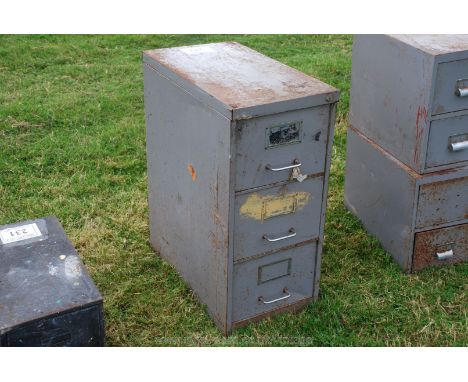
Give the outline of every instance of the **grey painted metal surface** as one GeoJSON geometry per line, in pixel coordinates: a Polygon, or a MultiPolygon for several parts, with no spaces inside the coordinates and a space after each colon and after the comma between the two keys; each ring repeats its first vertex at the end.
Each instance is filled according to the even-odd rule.
{"type": "Polygon", "coordinates": [[[104,344],[104,328],[102,298],[73,247],[55,216],[2,226],[0,228],[0,346],[99,346],[104,344]]]}
{"type": "Polygon", "coordinates": [[[233,281],[233,320],[237,322],[276,309],[307,299],[311,299],[313,292],[316,247],[316,242],[276,253],[253,260],[239,263],[234,266],[233,281]]]}
{"type": "Polygon", "coordinates": [[[345,204],[352,213],[359,217],[367,231],[376,236],[387,251],[391,253],[399,265],[406,270],[411,270],[411,257],[413,222],[415,213],[417,189],[415,180],[416,175],[388,155],[380,148],[349,127],[347,135],[347,148],[345,190],[345,204]]]}
{"type": "Polygon", "coordinates": [[[153,248],[173,265],[196,293],[222,331],[227,331],[227,275],[230,259],[228,244],[229,232],[230,158],[230,121],[195,98],[148,66],[145,66],[145,100],[147,131],[147,153],[149,192],[150,241],[153,248]]]}
{"type": "Polygon", "coordinates": [[[286,183],[282,185],[242,194],[236,196],[235,208],[234,249],[234,261],[241,259],[312,239],[318,239],[320,232],[323,184],[323,176],[307,179],[301,183],[297,182],[286,183]],[[281,240],[277,240],[286,236],[292,236],[281,240]]]}
{"type": "Polygon", "coordinates": [[[242,45],[234,42],[226,42],[154,50],[146,51],[143,57],[143,61],[153,67],[165,76],[210,107],[227,116],[236,119],[242,119],[271,114],[331,103],[338,102],[338,93],[335,88],[242,45]]]}
{"type": "Polygon", "coordinates": [[[405,35],[393,35],[391,36],[407,44],[425,52],[430,55],[437,56],[445,55],[450,59],[457,57],[461,54],[465,54],[468,50],[468,42],[466,35],[440,34],[407,34],[405,35]]]}
{"type": "MultiPolygon", "coordinates": [[[[434,114],[438,114],[451,112],[468,109],[468,97],[465,92],[468,88],[468,59],[463,59],[450,62],[440,63],[437,68],[435,83],[434,99],[432,109],[434,114]]],[[[466,49],[468,52],[468,43],[466,45],[466,49]]],[[[468,41],[468,37],[465,38],[468,41]]]]}
{"type": "Polygon", "coordinates": [[[293,111],[243,121],[238,124],[236,163],[236,187],[237,191],[288,180],[291,172],[287,169],[276,171],[271,170],[292,166],[296,163],[301,165],[299,170],[304,174],[313,174],[324,171],[325,164],[329,121],[329,105],[293,111]],[[295,132],[291,133],[292,126],[295,132]]]}
{"type": "MultiPolygon", "coordinates": [[[[408,271],[421,269],[423,265],[443,265],[455,261],[437,260],[437,252],[426,248],[424,255],[419,254],[429,260],[422,262],[418,260],[413,268],[415,252],[414,241],[416,234],[449,227],[462,226],[468,224],[468,166],[446,171],[421,175],[415,172],[354,129],[348,128],[345,194],[345,203],[349,210],[359,217],[366,229],[378,238],[382,245],[395,259],[404,270],[408,271]]],[[[467,247],[458,243],[457,260],[468,260],[467,247]]],[[[438,234],[440,246],[446,234],[438,234]]]]}
{"type": "MultiPolygon", "coordinates": [[[[466,157],[449,149],[449,142],[452,138],[447,131],[446,136],[434,138],[441,141],[430,141],[428,151],[429,131],[443,133],[436,128],[441,122],[434,122],[442,117],[447,119],[455,115],[451,112],[468,110],[468,97],[462,97],[468,81],[462,81],[468,78],[468,35],[449,35],[441,36],[425,35],[413,36],[361,35],[355,37],[353,49],[353,62],[349,121],[352,126],[418,173],[424,173],[443,170],[455,166],[464,166],[468,164],[466,157]]],[[[468,125],[464,126],[457,134],[468,133],[468,125]]]]}
{"type": "MultiPolygon", "coordinates": [[[[227,334],[234,328],[273,312],[296,308],[318,295],[319,272],[331,148],[336,104],[339,95],[336,89],[236,43],[220,43],[144,52],[145,96],[150,223],[150,240],[153,247],[174,266],[195,292],[221,331],[227,334]],[[293,285],[308,284],[307,294],[300,288],[289,297],[277,296],[276,282],[268,279],[282,272],[284,263],[258,268],[276,258],[287,256],[292,252],[300,252],[308,268],[307,277],[296,271],[293,285]],[[249,304],[240,303],[239,268],[262,273],[262,287],[267,303],[255,304],[255,310],[249,304]],[[303,250],[291,250],[296,246],[304,246],[303,250]],[[297,293],[303,293],[303,298],[296,298],[297,293]],[[303,174],[310,178],[303,181],[303,174]]],[[[259,282],[257,278],[249,279],[245,283],[259,282]]]]}
{"type": "Polygon", "coordinates": [[[345,195],[346,205],[380,241],[405,271],[419,270],[429,265],[440,265],[468,259],[467,246],[460,242],[468,216],[468,99],[465,94],[468,89],[468,35],[375,35],[356,37],[354,42],[346,175],[345,195]],[[450,238],[458,238],[458,243],[444,243],[450,238]]]}
{"type": "Polygon", "coordinates": [[[468,161],[468,115],[460,115],[449,118],[434,120],[431,124],[429,135],[428,144],[427,161],[426,165],[429,167],[435,167],[439,165],[449,165],[468,161]],[[459,147],[458,149],[450,145],[459,144],[463,144],[465,141],[467,147],[459,147]]]}
{"type": "Polygon", "coordinates": [[[418,228],[437,225],[455,221],[462,221],[468,218],[468,177],[452,178],[434,183],[429,183],[421,185],[419,192],[418,211],[416,222],[418,228]]]}

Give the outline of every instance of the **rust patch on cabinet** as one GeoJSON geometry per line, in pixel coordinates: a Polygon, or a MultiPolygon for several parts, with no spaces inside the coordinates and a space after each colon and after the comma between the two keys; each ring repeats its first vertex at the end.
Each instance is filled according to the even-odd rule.
{"type": "Polygon", "coordinates": [[[214,251],[217,251],[223,247],[228,250],[229,238],[227,226],[224,221],[222,217],[222,211],[220,211],[219,192],[219,169],[216,176],[216,182],[211,188],[213,195],[213,206],[211,210],[211,215],[213,223],[216,228],[215,230],[209,232],[209,237],[211,244],[211,246],[214,251]]]}
{"type": "Polygon", "coordinates": [[[196,181],[197,177],[197,175],[194,167],[190,162],[187,167],[187,171],[188,171],[192,179],[192,181],[196,181]]]}
{"type": "MultiPolygon", "coordinates": [[[[460,169],[458,168],[451,168],[447,169],[438,171],[437,172],[436,174],[440,176],[440,175],[444,175],[448,174],[455,173],[460,169]]],[[[429,174],[425,174],[423,175],[429,177],[434,175],[432,174],[434,173],[427,173],[429,174]]]]}
{"type": "Polygon", "coordinates": [[[218,238],[216,233],[210,230],[209,235],[211,243],[211,246],[216,253],[220,248],[221,246],[220,240],[218,238]]]}
{"type": "Polygon", "coordinates": [[[421,232],[416,234],[415,239],[412,270],[417,271],[432,265],[445,265],[459,262],[468,261],[468,224],[467,224],[421,232]],[[438,260],[437,253],[449,250],[453,250],[453,257],[445,260],[438,260]]]}
{"type": "Polygon", "coordinates": [[[413,152],[413,161],[416,165],[419,161],[420,155],[421,140],[423,136],[424,128],[426,124],[427,120],[427,114],[428,116],[427,110],[424,106],[420,106],[417,111],[416,120],[416,139],[415,146],[413,152]]]}
{"type": "MultiPolygon", "coordinates": [[[[431,189],[430,195],[434,197],[438,197],[445,194],[447,189],[451,189],[453,187],[461,187],[461,185],[468,181],[468,177],[459,177],[461,178],[456,178],[445,180],[429,183],[424,184],[420,187],[423,189],[431,189]]],[[[437,176],[441,174],[441,172],[437,172],[437,176]]]]}

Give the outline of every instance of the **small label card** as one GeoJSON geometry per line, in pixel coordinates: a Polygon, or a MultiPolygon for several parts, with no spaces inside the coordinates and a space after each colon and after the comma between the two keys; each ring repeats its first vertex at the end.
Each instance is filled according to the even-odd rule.
{"type": "Polygon", "coordinates": [[[0,231],[0,240],[3,244],[7,244],[36,237],[42,236],[42,235],[36,223],[30,224],[8,228],[0,231]]]}

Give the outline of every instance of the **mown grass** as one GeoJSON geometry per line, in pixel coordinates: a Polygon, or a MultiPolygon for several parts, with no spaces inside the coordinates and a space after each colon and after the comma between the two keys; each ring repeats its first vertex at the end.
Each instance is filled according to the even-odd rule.
{"type": "Polygon", "coordinates": [[[346,124],[350,78],[352,40],[350,36],[200,36],[175,35],[171,36],[0,36],[0,224],[47,215],[56,215],[61,221],[104,296],[108,345],[146,346],[155,345],[443,345],[468,346],[467,291],[468,264],[428,269],[415,275],[404,275],[373,237],[366,234],[359,222],[343,206],[346,124]],[[234,39],[341,89],[341,93],[332,164],[320,300],[297,314],[284,314],[241,329],[228,338],[221,337],[205,311],[172,267],[155,255],[148,243],[145,142],[141,51],[147,49],[234,39]]]}

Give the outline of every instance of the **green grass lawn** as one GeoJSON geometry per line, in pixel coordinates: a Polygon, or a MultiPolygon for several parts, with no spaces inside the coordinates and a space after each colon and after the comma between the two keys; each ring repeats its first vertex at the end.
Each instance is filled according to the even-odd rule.
{"type": "Polygon", "coordinates": [[[352,38],[348,36],[173,36],[0,36],[0,224],[49,215],[57,215],[105,298],[107,344],[132,346],[175,345],[468,345],[467,290],[468,264],[429,269],[414,275],[404,275],[375,239],[366,234],[358,220],[344,208],[343,199],[347,111],[350,80],[352,38]],[[147,49],[226,40],[235,40],[339,88],[341,92],[332,162],[320,300],[297,314],[283,314],[239,330],[227,339],[221,336],[201,305],[170,265],[156,256],[148,243],[148,218],[146,181],[145,130],[141,52],[147,49]]]}

